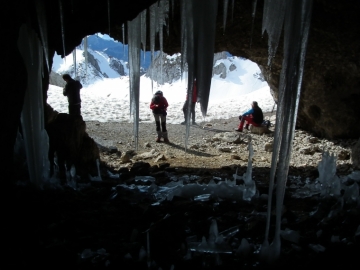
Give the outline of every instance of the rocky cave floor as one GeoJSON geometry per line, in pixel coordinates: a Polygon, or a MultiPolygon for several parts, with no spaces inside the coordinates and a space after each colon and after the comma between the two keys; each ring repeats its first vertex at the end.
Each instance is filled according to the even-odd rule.
{"type": "MultiPolygon", "coordinates": [[[[134,151],[135,146],[132,134],[132,124],[86,122],[86,132],[98,143],[101,154],[101,166],[102,182],[78,183],[77,191],[66,185],[56,189],[35,190],[28,186],[16,186],[12,199],[8,202],[11,210],[10,218],[6,222],[9,226],[11,241],[7,258],[9,268],[34,266],[51,268],[70,267],[74,269],[196,269],[302,269],[306,267],[344,267],[358,270],[360,249],[360,211],[358,202],[347,200],[341,201],[334,197],[322,198],[318,193],[311,196],[294,196],[307,180],[314,181],[319,175],[317,167],[324,149],[337,156],[337,176],[349,175],[354,169],[351,163],[351,148],[357,140],[324,140],[300,130],[296,130],[291,163],[285,196],[282,218],[282,230],[288,229],[298,232],[300,237],[290,241],[283,237],[280,259],[271,264],[262,261],[259,255],[259,249],[264,239],[267,205],[267,195],[271,158],[270,146],[273,139],[273,133],[261,135],[233,132],[239,121],[235,118],[191,126],[188,150],[184,152],[184,136],[185,126],[168,124],[170,144],[155,143],[155,128],[153,123],[140,123],[138,150],[134,151]],[[254,150],[252,174],[259,194],[250,201],[224,199],[213,197],[206,201],[197,201],[190,198],[177,197],[159,202],[150,194],[123,188],[117,185],[150,185],[152,181],[136,182],[135,176],[154,176],[156,185],[160,186],[185,176],[197,176],[188,178],[188,183],[208,184],[212,178],[216,182],[233,179],[233,174],[243,175],[248,165],[248,141],[250,136],[254,150]],[[202,237],[208,238],[210,225],[215,218],[220,233],[230,229],[239,228],[234,234],[224,235],[228,246],[232,249],[231,253],[213,253],[189,252],[188,248],[193,241],[201,242],[202,237]],[[140,252],[142,247],[146,249],[150,242],[150,260],[140,252]],[[243,238],[250,244],[248,249],[238,249],[243,238]]],[[[275,214],[273,210],[270,229],[270,241],[274,234],[275,214]]],[[[351,179],[344,184],[352,185],[351,179]]]]}

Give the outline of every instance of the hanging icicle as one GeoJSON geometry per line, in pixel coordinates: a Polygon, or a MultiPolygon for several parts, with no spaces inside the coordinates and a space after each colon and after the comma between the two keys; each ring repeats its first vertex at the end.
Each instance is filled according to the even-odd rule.
{"type": "Polygon", "coordinates": [[[286,1],[280,0],[265,0],[264,5],[263,19],[262,26],[262,35],[266,31],[268,35],[268,66],[271,67],[272,60],[275,56],[283,26],[284,17],[285,13],[286,1]]]}
{"type": "Polygon", "coordinates": [[[146,16],[147,14],[146,9],[141,12],[141,40],[143,51],[144,56],[144,60],[145,62],[146,50],[146,20],[146,16]]]}
{"type": "Polygon", "coordinates": [[[49,58],[48,45],[47,30],[47,26],[45,10],[43,1],[39,0],[36,0],[36,10],[38,19],[38,23],[40,32],[41,39],[45,57],[47,70],[50,71],[49,58]]]}
{"type": "Polygon", "coordinates": [[[76,61],[76,47],[73,51],[73,57],[74,71],[74,78],[78,77],[77,76],[76,61]]]}
{"type": "Polygon", "coordinates": [[[62,42],[63,46],[63,56],[66,62],[66,58],[65,55],[66,57],[65,42],[65,37],[64,22],[63,9],[61,0],[59,0],[60,19],[61,27],[62,42]]]}
{"type": "Polygon", "coordinates": [[[24,102],[21,114],[21,126],[25,145],[26,157],[30,180],[37,188],[42,188],[44,183],[49,179],[50,173],[50,165],[48,157],[49,145],[49,139],[45,129],[42,85],[43,59],[43,49],[37,36],[37,35],[31,28],[24,24],[21,27],[19,31],[19,36],[17,45],[27,70],[27,88],[25,93],[24,102]]]}
{"type": "Polygon", "coordinates": [[[253,32],[254,26],[254,22],[256,11],[257,4],[257,0],[253,0],[252,5],[252,22],[251,33],[250,48],[252,47],[252,42],[253,32]]]}
{"type": "Polygon", "coordinates": [[[122,38],[123,50],[123,54],[125,54],[125,24],[122,24],[122,38]]]}
{"type": "Polygon", "coordinates": [[[133,126],[135,145],[137,151],[138,148],[138,139],[139,117],[139,106],[140,84],[140,59],[141,39],[141,35],[139,34],[141,30],[141,16],[140,14],[131,21],[128,22],[128,51],[129,57],[130,95],[130,113],[133,117],[133,126]]]}
{"type": "Polygon", "coordinates": [[[233,17],[234,13],[234,0],[232,0],[232,23],[233,21],[234,15],[233,17]]]}
{"type": "Polygon", "coordinates": [[[85,36],[84,39],[84,49],[85,65],[85,81],[87,81],[87,76],[88,60],[88,50],[87,52],[88,47],[88,43],[87,36],[85,36]]]}
{"type": "Polygon", "coordinates": [[[108,21],[109,35],[110,37],[110,0],[107,1],[108,15],[108,21]]]}
{"type": "MultiPolygon", "coordinates": [[[[155,46],[155,38],[157,30],[157,3],[155,3],[149,7],[150,17],[150,41],[151,59],[152,64],[155,58],[154,56],[155,46]]],[[[151,88],[153,93],[153,79],[154,75],[153,72],[154,72],[152,68],[151,71],[151,88]]]]}
{"type": "MultiPolygon", "coordinates": [[[[268,203],[268,213],[266,227],[263,255],[269,262],[273,262],[279,257],[281,248],[280,234],[281,216],[286,183],[291,155],[296,121],[301,90],[302,79],[304,70],[304,66],[312,9],[312,0],[296,0],[292,1],[286,1],[286,5],[283,10],[284,12],[284,57],[280,76],[279,91],[279,99],[277,109],[276,122],[272,160],[272,165],[270,173],[270,179],[268,203]],[[276,210],[275,233],[272,244],[268,246],[268,240],[270,221],[272,195],[276,170],[277,170],[276,185],[276,210]]],[[[272,13],[267,12],[268,16],[266,19],[268,23],[272,20],[277,20],[279,15],[277,12],[272,13]]]]}
{"type": "Polygon", "coordinates": [[[227,18],[228,4],[228,0],[224,0],[223,15],[223,34],[225,34],[226,24],[227,18]]]}
{"type": "MultiPolygon", "coordinates": [[[[197,100],[199,101],[203,117],[206,116],[210,91],[213,66],[214,50],[215,30],[218,5],[218,0],[202,0],[196,1],[186,0],[182,0],[181,5],[181,17],[184,22],[182,22],[182,38],[186,39],[182,42],[182,56],[186,51],[186,60],[188,67],[188,87],[187,91],[188,97],[192,97],[193,82],[196,77],[197,91],[198,95],[197,100]]],[[[189,103],[187,119],[185,142],[185,148],[187,149],[187,142],[189,135],[190,103],[189,103]]]]}

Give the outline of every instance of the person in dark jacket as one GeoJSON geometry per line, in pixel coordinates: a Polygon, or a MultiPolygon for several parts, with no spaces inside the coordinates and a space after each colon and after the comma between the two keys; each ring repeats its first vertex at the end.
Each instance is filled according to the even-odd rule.
{"type": "Polygon", "coordinates": [[[155,120],[156,125],[157,137],[156,142],[161,142],[161,138],[163,137],[164,138],[164,142],[168,143],[169,142],[168,137],[168,135],[166,127],[166,119],[168,103],[166,99],[163,95],[163,91],[157,91],[152,99],[151,103],[150,104],[150,108],[153,112],[153,113],[155,120]],[[161,129],[160,126],[160,120],[161,122],[161,129]]]}
{"type": "Polygon", "coordinates": [[[245,121],[246,121],[246,123],[245,128],[248,129],[250,124],[254,126],[261,126],[264,116],[263,118],[263,113],[261,109],[256,101],[253,101],[251,105],[253,107],[252,108],[241,115],[239,117],[240,123],[237,129],[234,130],[241,132],[242,132],[245,121]]]}
{"type": "Polygon", "coordinates": [[[72,79],[70,75],[65,73],[62,77],[66,83],[66,84],[63,90],[63,96],[67,96],[69,113],[71,115],[81,115],[81,108],[80,89],[82,88],[82,84],[77,80],[72,79]]]}
{"type": "MultiPolygon", "coordinates": [[[[192,120],[192,124],[194,125],[196,124],[195,119],[195,107],[197,100],[197,92],[196,79],[194,79],[193,88],[190,111],[191,115],[190,115],[192,120]]],[[[188,109],[188,105],[189,101],[188,96],[186,96],[186,100],[183,106],[183,109],[185,121],[180,124],[185,125],[186,123],[186,114],[188,109]]]]}

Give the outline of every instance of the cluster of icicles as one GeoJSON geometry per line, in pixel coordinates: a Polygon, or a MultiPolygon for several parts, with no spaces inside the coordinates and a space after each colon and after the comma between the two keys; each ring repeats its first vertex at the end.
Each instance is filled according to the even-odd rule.
{"type": "MultiPolygon", "coordinates": [[[[312,6],[312,0],[295,0],[291,1],[277,0],[265,0],[263,18],[262,35],[266,31],[268,35],[269,65],[276,52],[280,36],[284,29],[284,56],[280,78],[278,103],[276,119],[277,119],[273,152],[268,201],[268,216],[265,235],[265,240],[261,252],[268,261],[276,260],[279,256],[281,247],[280,238],[280,226],[281,214],[291,152],[301,87],[312,6]],[[276,228],[272,244],[268,243],[271,205],[276,170],[276,228]]],[[[20,30],[18,46],[26,64],[28,75],[28,85],[21,120],[23,128],[27,160],[31,181],[40,187],[46,179],[48,168],[47,150],[43,142],[48,139],[44,126],[44,111],[41,90],[41,79],[43,75],[42,57],[45,56],[46,68],[49,69],[46,15],[43,0],[35,0],[41,43],[38,39],[34,31],[25,24],[20,30]]],[[[186,63],[188,70],[188,96],[192,96],[192,82],[196,77],[198,90],[198,98],[204,118],[207,110],[212,73],[214,50],[215,28],[219,0],[179,0],[181,11],[181,41],[182,73],[186,63]]],[[[129,53],[131,114],[133,118],[135,143],[138,144],[140,76],[140,49],[146,47],[146,9],[132,20],[127,22],[129,53]]],[[[163,47],[163,26],[168,26],[170,5],[174,10],[175,0],[160,0],[149,7],[151,57],[154,58],[155,38],[158,33],[161,54],[163,47]]],[[[61,31],[65,57],[65,33],[62,0],[59,0],[61,31]]],[[[228,0],[224,0],[224,32],[226,23],[228,6],[228,0]]],[[[190,128],[188,123],[186,129],[185,149],[187,149],[187,142],[190,128]]],[[[108,13],[109,33],[111,20],[110,16],[111,6],[108,0],[108,13]]],[[[253,0],[252,18],[255,17],[256,5],[257,1],[253,0]]],[[[234,11],[234,0],[231,5],[234,11]]],[[[86,49],[86,37],[84,43],[86,49]]]]}

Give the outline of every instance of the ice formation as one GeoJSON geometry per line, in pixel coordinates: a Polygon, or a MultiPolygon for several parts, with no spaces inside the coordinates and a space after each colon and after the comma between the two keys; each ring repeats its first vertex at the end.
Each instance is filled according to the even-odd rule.
{"type": "Polygon", "coordinates": [[[63,43],[63,56],[65,59],[66,54],[65,45],[65,37],[64,22],[63,9],[61,0],[59,0],[60,19],[61,25],[62,45],[63,43]]]}
{"type": "Polygon", "coordinates": [[[40,32],[41,39],[45,57],[47,68],[48,72],[50,70],[49,65],[49,60],[48,43],[47,32],[46,15],[44,9],[43,2],[39,0],[36,0],[35,2],[37,15],[38,19],[38,23],[40,32]]]}
{"type": "Polygon", "coordinates": [[[139,35],[141,28],[141,14],[135,18],[131,21],[128,22],[128,41],[129,47],[128,54],[129,52],[130,87],[130,114],[133,118],[133,127],[136,150],[138,149],[138,140],[139,118],[139,106],[140,84],[140,56],[141,38],[141,34],[139,35]]]}
{"type": "Polygon", "coordinates": [[[265,235],[263,255],[269,262],[276,260],[279,256],[281,247],[280,236],[281,214],[291,153],[301,87],[304,65],[310,22],[312,7],[312,0],[294,1],[281,1],[265,0],[263,20],[263,31],[267,31],[269,38],[269,60],[273,56],[276,50],[283,23],[285,25],[284,32],[284,55],[279,86],[279,98],[276,118],[276,122],[272,160],[271,165],[268,205],[268,215],[265,235]],[[276,203],[276,223],[275,233],[272,244],[268,247],[268,243],[271,205],[275,174],[277,168],[276,203]]]}
{"type": "Polygon", "coordinates": [[[21,115],[21,125],[27,160],[27,165],[30,177],[30,181],[36,186],[42,188],[44,183],[49,179],[50,167],[48,156],[49,144],[49,139],[45,129],[44,118],[44,111],[42,90],[43,58],[43,49],[34,31],[24,24],[20,27],[18,42],[17,46],[24,60],[27,72],[27,79],[28,83],[25,95],[23,107],[21,115]]]}

